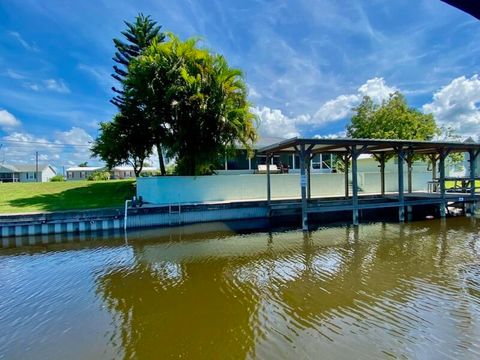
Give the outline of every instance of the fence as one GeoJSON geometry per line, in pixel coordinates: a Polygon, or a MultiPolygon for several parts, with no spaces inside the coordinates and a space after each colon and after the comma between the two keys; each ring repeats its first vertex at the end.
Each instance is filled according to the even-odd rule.
{"type": "MultiPolygon", "coordinates": [[[[242,174],[240,175],[192,176],[147,177],[137,179],[137,195],[143,197],[144,201],[156,204],[198,203],[228,201],[257,200],[265,200],[267,196],[267,176],[262,174],[242,174]]],[[[344,194],[345,185],[344,174],[332,173],[328,174],[311,174],[311,196],[340,196],[344,194]]],[[[300,198],[300,174],[272,174],[271,179],[271,185],[272,199],[289,198],[300,198]]],[[[380,174],[371,172],[358,172],[360,193],[380,193],[380,174]]],[[[431,178],[431,172],[414,172],[413,177],[413,191],[426,191],[428,182],[431,178]]],[[[398,182],[397,173],[385,173],[386,191],[398,191],[398,182]]],[[[405,184],[408,179],[405,173],[405,184]]]]}

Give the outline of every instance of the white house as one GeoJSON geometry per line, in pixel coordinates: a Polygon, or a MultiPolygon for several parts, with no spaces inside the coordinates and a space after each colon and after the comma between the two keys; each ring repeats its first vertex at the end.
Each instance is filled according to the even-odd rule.
{"type": "Polygon", "coordinates": [[[0,164],[0,182],[36,182],[38,177],[38,182],[47,182],[56,175],[55,169],[51,166],[47,164],[38,164],[38,174],[37,171],[37,166],[34,164],[0,164]]]}
{"type": "Polygon", "coordinates": [[[93,173],[100,170],[105,169],[102,167],[71,167],[67,169],[66,170],[66,179],[74,181],[75,180],[85,180],[93,173]]]}
{"type": "MultiPolygon", "coordinates": [[[[95,172],[107,170],[105,167],[71,167],[66,170],[66,179],[70,181],[79,180],[86,180],[89,176],[95,172]]],[[[135,177],[134,170],[132,166],[116,166],[110,170],[111,179],[126,179],[135,177]]],[[[153,173],[157,171],[157,169],[153,167],[144,167],[140,173],[153,173]]]]}
{"type": "MultiPolygon", "coordinates": [[[[136,177],[135,176],[134,170],[132,166],[117,166],[111,169],[111,178],[114,179],[123,179],[136,177]]],[[[150,173],[154,173],[158,171],[156,168],[152,167],[143,167],[141,173],[143,174],[150,173]]]]}

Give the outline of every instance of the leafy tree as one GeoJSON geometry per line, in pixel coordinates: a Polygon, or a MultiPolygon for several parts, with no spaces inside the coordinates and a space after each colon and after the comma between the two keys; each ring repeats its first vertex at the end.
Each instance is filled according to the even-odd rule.
{"type": "Polygon", "coordinates": [[[137,178],[140,174],[145,160],[151,152],[151,144],[145,140],[144,131],[144,123],[141,114],[136,114],[132,111],[127,119],[122,113],[117,114],[111,122],[104,122],[100,124],[100,135],[95,141],[91,150],[93,155],[101,158],[106,164],[108,168],[127,163],[131,164],[137,178]]]}
{"type": "MultiPolygon", "coordinates": [[[[454,128],[450,126],[442,126],[439,131],[440,132],[439,139],[443,141],[460,141],[461,137],[457,134],[454,128]]],[[[454,166],[464,161],[464,153],[450,153],[446,159],[446,163],[450,166],[454,166]]],[[[431,167],[432,175],[432,180],[435,180],[437,177],[437,162],[439,159],[439,154],[430,154],[428,157],[429,167],[431,167]]]]}
{"type": "Polygon", "coordinates": [[[211,173],[213,163],[219,155],[234,147],[235,142],[239,142],[247,149],[251,149],[251,143],[257,137],[253,121],[255,116],[250,112],[250,105],[247,100],[247,92],[241,71],[229,67],[224,57],[199,48],[197,40],[193,39],[182,41],[170,33],[169,40],[163,43],[155,42],[139,57],[132,60],[126,82],[126,93],[139,100],[151,119],[151,130],[165,140],[171,155],[177,157],[177,170],[180,174],[189,175],[206,174],[211,173]]]}
{"type": "MultiPolygon", "coordinates": [[[[409,107],[403,95],[399,91],[390,95],[389,99],[380,104],[376,104],[367,95],[363,100],[354,110],[355,114],[352,117],[351,122],[347,127],[347,136],[355,138],[392,139],[417,140],[423,141],[432,139],[441,132],[436,124],[435,120],[431,114],[424,114],[416,109],[409,107]]],[[[408,170],[408,191],[412,192],[412,166],[414,161],[419,158],[407,151],[406,155],[406,159],[408,170]]]]}
{"type": "Polygon", "coordinates": [[[81,163],[77,166],[80,167],[88,167],[88,162],[86,161],[81,163]]]}
{"type": "MultiPolygon", "coordinates": [[[[149,121],[147,114],[141,109],[132,109],[136,114],[130,114],[131,106],[127,103],[132,102],[125,90],[125,80],[128,75],[128,68],[132,60],[136,58],[147,48],[154,42],[163,42],[166,36],[161,32],[161,26],[158,26],[156,22],[152,20],[150,16],[145,16],[140,13],[135,19],[134,23],[125,22],[127,29],[121,33],[125,37],[126,41],[117,38],[113,39],[116,50],[113,60],[118,64],[113,66],[114,72],[111,76],[119,81],[121,89],[111,88],[117,95],[110,101],[119,108],[119,110],[127,120],[131,117],[137,117],[139,111],[145,122],[149,121]]],[[[162,141],[161,134],[156,131],[154,144],[156,146],[159,158],[159,164],[162,175],[165,175],[165,167],[163,159],[162,141]]]]}

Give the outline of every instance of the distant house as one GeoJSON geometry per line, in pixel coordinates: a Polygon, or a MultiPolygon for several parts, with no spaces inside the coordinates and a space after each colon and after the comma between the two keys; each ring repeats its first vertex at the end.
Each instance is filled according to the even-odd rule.
{"type": "Polygon", "coordinates": [[[66,180],[72,181],[77,180],[85,180],[92,174],[97,171],[103,170],[105,168],[101,167],[71,167],[67,169],[66,170],[66,180]]]}
{"type": "MultiPolygon", "coordinates": [[[[82,180],[86,180],[89,176],[95,172],[100,171],[104,171],[107,169],[104,167],[71,167],[66,170],[66,179],[69,181],[82,180]]],[[[135,176],[134,170],[132,166],[117,166],[112,168],[110,172],[111,179],[123,179],[134,178],[135,176]]],[[[142,169],[142,173],[153,173],[157,171],[157,169],[152,167],[145,167],[142,169]]]]}
{"type": "Polygon", "coordinates": [[[51,166],[47,164],[38,164],[38,172],[35,164],[0,164],[0,182],[36,182],[38,177],[38,182],[47,182],[56,175],[55,169],[51,166]]]}
{"type": "MultiPolygon", "coordinates": [[[[117,166],[112,169],[110,173],[111,173],[111,178],[114,179],[123,179],[136,177],[135,176],[134,170],[132,166],[117,166]]],[[[143,167],[141,173],[144,174],[149,173],[153,173],[157,172],[157,169],[153,167],[143,167]]]]}
{"type": "MultiPolygon", "coordinates": [[[[285,140],[284,138],[272,137],[260,137],[257,142],[253,145],[253,157],[249,158],[246,150],[239,145],[235,153],[220,159],[219,160],[215,170],[216,174],[244,174],[255,173],[259,171],[259,167],[266,164],[266,156],[263,154],[257,154],[257,150],[266,146],[274,144],[285,140]]],[[[275,165],[279,168],[288,168],[290,172],[296,173],[300,171],[300,160],[298,155],[292,154],[275,154],[271,160],[271,164],[275,165]]],[[[325,173],[331,172],[334,165],[332,155],[326,155],[318,154],[313,157],[311,164],[312,168],[312,172],[325,173]]]]}
{"type": "MultiPolygon", "coordinates": [[[[274,144],[286,140],[282,138],[270,137],[260,137],[258,141],[253,145],[253,157],[249,159],[247,151],[240,146],[233,155],[229,155],[219,159],[214,173],[223,175],[246,174],[260,173],[265,172],[266,156],[263,154],[258,154],[257,150],[266,146],[274,144]]],[[[312,173],[330,173],[336,171],[336,159],[334,155],[330,154],[315,154],[311,161],[311,169],[312,173]]],[[[300,160],[298,154],[275,154],[270,161],[276,169],[287,168],[289,173],[296,173],[300,172],[300,160]]],[[[358,159],[358,163],[359,171],[370,172],[377,172],[379,163],[369,154],[362,154],[358,159]]],[[[427,171],[428,165],[426,162],[416,161],[413,167],[414,171],[418,172],[427,171]]],[[[386,164],[386,171],[397,172],[397,165],[396,158],[392,158],[386,164]]],[[[447,174],[451,171],[448,167],[447,174]]],[[[480,169],[480,162],[477,168],[480,169]]]]}

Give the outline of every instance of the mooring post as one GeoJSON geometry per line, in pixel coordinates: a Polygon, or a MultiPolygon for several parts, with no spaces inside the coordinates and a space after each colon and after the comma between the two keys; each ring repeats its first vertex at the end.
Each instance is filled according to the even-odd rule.
{"type": "Polygon", "coordinates": [[[397,149],[398,163],[398,185],[399,207],[399,221],[404,223],[405,219],[405,211],[404,188],[404,177],[403,173],[404,161],[404,152],[402,147],[401,147],[397,149]]]}
{"type": "Polygon", "coordinates": [[[355,145],[351,147],[352,169],[352,194],[353,216],[353,225],[356,225],[355,226],[359,224],[359,220],[358,197],[358,188],[357,165],[357,158],[359,154],[358,154],[356,145],[355,145]]]}
{"type": "Polygon", "coordinates": [[[307,204],[307,182],[305,165],[306,161],[306,156],[307,156],[304,143],[300,147],[300,175],[301,197],[302,219],[302,227],[303,231],[308,231],[308,225],[307,204]]]}
{"type": "Polygon", "coordinates": [[[267,180],[267,203],[270,211],[271,199],[271,183],[270,164],[271,154],[267,154],[266,159],[267,180]]]}
{"type": "Polygon", "coordinates": [[[476,176],[476,162],[479,152],[473,150],[469,150],[470,175],[470,193],[471,197],[470,214],[474,215],[476,210],[475,192],[476,192],[475,180],[476,176]]]}
{"type": "Polygon", "coordinates": [[[447,217],[446,216],[446,198],[445,193],[446,195],[445,182],[445,159],[447,155],[447,152],[443,149],[441,149],[439,155],[439,168],[440,176],[439,180],[440,186],[440,195],[441,199],[440,210],[440,216],[443,218],[447,217]]]}

